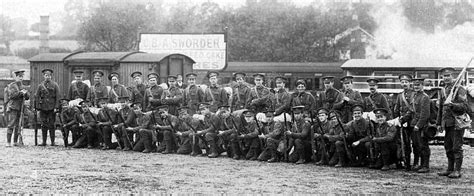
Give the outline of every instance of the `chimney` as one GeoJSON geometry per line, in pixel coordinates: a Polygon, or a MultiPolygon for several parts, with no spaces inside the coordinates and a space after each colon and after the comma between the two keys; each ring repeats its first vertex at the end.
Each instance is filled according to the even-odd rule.
{"type": "Polygon", "coordinates": [[[49,16],[40,16],[40,34],[39,38],[40,40],[39,53],[48,53],[50,52],[49,43],[49,16]]]}

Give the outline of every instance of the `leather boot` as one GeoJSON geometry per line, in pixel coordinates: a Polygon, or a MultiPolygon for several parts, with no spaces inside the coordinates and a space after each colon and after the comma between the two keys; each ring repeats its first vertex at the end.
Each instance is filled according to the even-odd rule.
{"type": "Polygon", "coordinates": [[[278,162],[278,158],[277,151],[273,149],[268,150],[270,151],[271,157],[267,162],[271,163],[276,162],[278,162]]]}
{"type": "Polygon", "coordinates": [[[420,173],[428,173],[430,171],[429,166],[429,157],[430,155],[428,154],[424,154],[426,155],[421,156],[421,163],[422,167],[416,172],[420,173]]]}
{"type": "Polygon", "coordinates": [[[257,160],[258,156],[257,150],[256,148],[252,148],[248,151],[250,152],[246,155],[250,158],[247,159],[254,161],[252,160],[257,160]]]}
{"type": "Polygon", "coordinates": [[[339,155],[339,160],[337,164],[334,166],[337,168],[343,167],[344,165],[344,154],[342,153],[338,153],[339,155]]]}
{"type": "Polygon", "coordinates": [[[448,158],[448,167],[446,171],[437,173],[440,176],[449,176],[454,170],[454,159],[452,159],[448,158]]]}
{"type": "Polygon", "coordinates": [[[208,141],[208,142],[210,145],[210,154],[207,156],[210,158],[217,158],[219,156],[216,142],[215,141],[215,140],[211,141],[208,141]]]}
{"type": "Polygon", "coordinates": [[[42,143],[37,146],[46,146],[47,136],[47,134],[48,130],[43,128],[42,131],[42,143]]]}
{"type": "Polygon", "coordinates": [[[50,129],[49,132],[50,134],[51,146],[56,146],[55,141],[55,130],[54,129],[50,129]]]}
{"type": "Polygon", "coordinates": [[[454,164],[455,165],[454,172],[453,172],[447,176],[450,178],[460,178],[461,176],[461,168],[463,159],[461,158],[457,158],[459,159],[455,159],[454,164]]]}
{"type": "Polygon", "coordinates": [[[267,158],[266,158],[269,152],[269,151],[270,150],[266,149],[261,153],[260,154],[257,159],[259,161],[267,161],[267,158]]]}
{"type": "Polygon", "coordinates": [[[6,147],[12,147],[11,141],[12,133],[8,133],[7,131],[7,142],[6,147]]]}
{"type": "Polygon", "coordinates": [[[339,160],[337,159],[339,159],[339,155],[338,154],[340,153],[336,152],[331,158],[328,164],[331,166],[333,166],[337,164],[339,160]]]}
{"type": "Polygon", "coordinates": [[[298,152],[299,160],[295,163],[298,164],[304,164],[306,162],[305,157],[303,152],[298,152]]]}
{"type": "Polygon", "coordinates": [[[381,169],[382,171],[386,171],[390,170],[389,161],[388,162],[388,157],[384,157],[382,158],[383,160],[383,167],[381,169]]]}
{"type": "Polygon", "coordinates": [[[163,142],[165,150],[161,152],[163,153],[161,154],[168,154],[172,153],[172,148],[171,150],[172,145],[172,141],[170,140],[164,140],[163,142]]]}
{"type": "Polygon", "coordinates": [[[239,160],[240,158],[240,152],[238,143],[233,142],[231,145],[231,148],[233,152],[233,157],[231,157],[235,160],[239,160]]]}

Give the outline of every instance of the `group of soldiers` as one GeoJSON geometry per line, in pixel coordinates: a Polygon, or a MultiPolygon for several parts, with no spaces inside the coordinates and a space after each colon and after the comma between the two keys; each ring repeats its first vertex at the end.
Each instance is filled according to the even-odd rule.
{"type": "MultiPolygon", "coordinates": [[[[368,79],[370,94],[364,98],[353,87],[353,77],[347,76],[340,79],[344,89],[340,90],[333,88],[335,78],[330,76],[323,78],[325,89],[316,96],[306,91],[305,80],[296,80],[296,91],[291,93],[286,90],[288,80],[284,77],[275,77],[276,89],[269,89],[264,84],[265,76],[261,74],[253,75],[255,86],[245,83],[246,73],[235,73],[231,94],[218,84],[219,72],[208,72],[209,86],[204,89],[196,84],[196,73],[185,74],[187,83],[183,85],[182,76],[167,76],[168,89],[158,84],[159,75],[155,73],[147,74],[148,85],[142,81],[143,74],[137,71],[130,75],[135,84],[128,88],[119,83],[120,75],[112,72],[108,77],[112,85],[108,88],[103,82],[104,72],[93,71],[93,83],[90,87],[83,82],[83,71],[74,71],[75,81],[70,85],[67,98],[61,100],[58,84],[52,80],[53,69],[42,69],[44,81],[40,83],[33,97],[35,110],[39,111],[42,136],[41,146],[46,146],[48,130],[50,135],[51,145],[55,145],[55,120],[59,119],[66,146],[81,148],[119,149],[125,151],[173,153],[214,158],[221,156],[225,152],[230,158],[277,162],[281,161],[299,164],[312,162],[318,165],[328,165],[336,167],[358,166],[388,170],[401,166],[407,170],[425,173],[430,171],[430,149],[428,145],[433,129],[446,131],[445,146],[448,163],[448,169],[438,175],[459,178],[463,158],[462,143],[463,130],[456,127],[455,118],[470,111],[466,99],[466,90],[461,86],[453,86],[453,68],[446,68],[440,71],[445,86],[437,91],[438,99],[433,100],[424,90],[423,79],[404,74],[398,76],[403,90],[396,98],[393,107],[389,107],[387,97],[377,91],[378,79],[368,79]],[[455,98],[444,101],[452,88],[457,88],[455,98]],[[72,143],[68,143],[68,134],[72,132],[72,143]]],[[[30,95],[21,83],[23,72],[16,72],[16,81],[8,85],[9,95],[8,112],[10,121],[8,125],[7,146],[12,146],[11,137],[14,132],[14,145],[17,145],[19,107],[30,95]]]]}

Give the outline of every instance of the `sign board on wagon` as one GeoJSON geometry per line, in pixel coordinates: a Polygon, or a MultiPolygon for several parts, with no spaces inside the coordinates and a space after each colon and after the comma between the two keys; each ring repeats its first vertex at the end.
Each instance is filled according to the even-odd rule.
{"type": "Polygon", "coordinates": [[[221,70],[225,68],[226,62],[226,48],[225,35],[224,33],[208,34],[173,34],[151,33],[140,33],[139,51],[151,53],[178,53],[186,55],[196,61],[193,68],[195,70],[221,70]]]}

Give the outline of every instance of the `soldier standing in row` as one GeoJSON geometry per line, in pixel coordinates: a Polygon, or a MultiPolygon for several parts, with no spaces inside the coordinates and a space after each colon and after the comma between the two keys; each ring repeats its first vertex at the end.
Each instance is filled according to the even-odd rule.
{"type": "Polygon", "coordinates": [[[340,79],[340,80],[344,87],[341,94],[343,95],[342,101],[338,102],[339,103],[334,104],[334,109],[340,111],[342,115],[342,117],[341,122],[346,123],[352,120],[352,107],[356,105],[362,105],[363,103],[363,99],[359,91],[355,90],[353,90],[353,77],[351,76],[346,76],[340,79]]]}
{"type": "Polygon", "coordinates": [[[75,81],[69,86],[68,97],[66,97],[70,100],[74,100],[79,98],[83,100],[87,100],[87,94],[89,93],[90,89],[88,85],[83,82],[83,73],[85,73],[81,70],[75,70],[73,73],[75,77],[75,81]]]}
{"type": "Polygon", "coordinates": [[[315,100],[313,95],[307,92],[306,91],[306,82],[303,80],[299,80],[297,81],[296,82],[296,92],[291,95],[290,102],[291,107],[302,106],[304,106],[303,115],[308,116],[309,112],[313,111],[315,106],[315,100]]]}
{"type": "Polygon", "coordinates": [[[18,139],[19,135],[19,129],[21,125],[19,124],[21,113],[23,110],[24,104],[24,100],[29,100],[29,94],[22,82],[25,71],[15,71],[15,81],[7,85],[7,89],[8,95],[8,100],[5,100],[6,102],[8,117],[9,120],[7,128],[7,142],[6,147],[12,147],[11,141],[11,137],[13,133],[14,136],[14,145],[17,146],[18,139]]]}
{"type": "Polygon", "coordinates": [[[412,121],[410,124],[413,126],[413,130],[415,137],[414,143],[418,143],[419,148],[419,152],[421,160],[420,168],[415,168],[413,169],[419,173],[425,173],[429,172],[430,150],[428,144],[429,140],[428,136],[423,133],[428,128],[428,124],[430,119],[430,101],[429,97],[423,90],[423,86],[424,78],[414,78],[413,81],[414,96],[413,99],[414,113],[412,121]]]}
{"type": "Polygon", "coordinates": [[[290,93],[285,89],[285,84],[287,83],[287,79],[283,77],[279,76],[275,78],[276,89],[275,96],[275,105],[276,107],[274,112],[274,116],[277,116],[283,113],[287,113],[290,111],[291,97],[290,93]]]}
{"type": "Polygon", "coordinates": [[[145,108],[144,104],[143,106],[144,100],[144,99],[147,87],[143,82],[142,77],[142,73],[137,71],[138,72],[134,72],[131,74],[131,78],[133,79],[134,84],[131,89],[132,89],[130,93],[130,102],[132,103],[136,103],[138,102],[142,104],[141,107],[141,108],[145,108]]]}
{"type": "Polygon", "coordinates": [[[450,178],[461,178],[461,170],[463,159],[463,151],[462,147],[463,143],[464,128],[462,127],[456,126],[456,118],[462,119],[463,122],[466,118],[466,115],[470,114],[470,109],[467,103],[467,91],[461,86],[454,86],[453,76],[454,68],[444,68],[439,71],[443,77],[443,81],[445,84],[444,92],[441,93],[443,96],[440,103],[440,109],[443,113],[439,113],[437,122],[438,128],[445,131],[444,146],[448,160],[448,167],[446,171],[438,173],[439,176],[446,176],[450,178]],[[453,92],[451,99],[448,99],[451,91],[453,92]]]}
{"type": "Polygon", "coordinates": [[[322,78],[324,84],[325,90],[325,91],[320,94],[320,104],[321,104],[323,108],[325,108],[329,110],[335,110],[335,105],[338,103],[342,103],[343,99],[343,94],[332,86],[334,86],[334,76],[327,76],[322,78]]]}
{"type": "Polygon", "coordinates": [[[35,96],[35,101],[36,105],[35,108],[40,111],[41,126],[42,134],[42,142],[40,146],[46,146],[47,135],[48,129],[50,134],[51,146],[55,146],[55,127],[56,113],[58,110],[60,101],[60,97],[59,86],[56,82],[51,80],[53,72],[53,70],[49,69],[42,70],[44,81],[39,84],[35,96]]]}
{"type": "Polygon", "coordinates": [[[394,118],[399,117],[399,121],[402,126],[400,129],[400,133],[403,137],[405,160],[404,159],[406,170],[411,170],[411,164],[410,164],[412,148],[413,148],[414,159],[413,164],[413,168],[419,169],[419,143],[416,136],[418,134],[413,131],[413,126],[414,126],[411,122],[413,118],[414,112],[414,108],[413,98],[415,94],[410,86],[412,80],[412,76],[407,74],[401,74],[399,77],[400,83],[403,89],[402,93],[399,93],[396,99],[394,107],[394,118]]]}
{"type": "Polygon", "coordinates": [[[179,74],[175,77],[177,77],[176,82],[177,80],[177,84],[176,86],[181,89],[184,89],[188,86],[184,83],[183,82],[183,75],[179,74]]]}
{"type": "Polygon", "coordinates": [[[156,108],[162,104],[162,99],[164,91],[164,89],[159,85],[158,84],[159,75],[155,73],[149,73],[148,76],[149,86],[146,90],[145,95],[145,100],[146,110],[144,111],[151,111],[155,108],[156,108]]]}
{"type": "Polygon", "coordinates": [[[119,74],[114,72],[108,76],[108,78],[111,82],[111,88],[109,92],[109,103],[118,103],[120,97],[129,97],[128,92],[128,91],[124,85],[120,84],[119,83],[119,74]]]}
{"type": "Polygon", "coordinates": [[[273,107],[273,97],[271,91],[263,85],[264,79],[265,81],[265,76],[262,74],[255,74],[254,77],[255,87],[251,88],[250,93],[247,99],[247,103],[248,109],[254,110],[254,112],[259,113],[273,107]]]}
{"type": "Polygon", "coordinates": [[[93,72],[94,78],[94,84],[91,86],[89,91],[87,95],[87,100],[93,103],[91,104],[96,107],[99,106],[98,100],[101,98],[108,98],[109,95],[107,94],[109,93],[106,85],[103,83],[102,78],[104,74],[102,71],[95,71],[93,72]]]}
{"type": "Polygon", "coordinates": [[[234,76],[236,83],[233,87],[232,89],[232,93],[230,107],[231,105],[231,111],[234,111],[244,109],[248,107],[247,104],[247,99],[250,93],[250,89],[245,83],[245,78],[246,74],[244,73],[239,72],[234,74],[234,76]]]}
{"type": "Polygon", "coordinates": [[[182,103],[183,101],[183,90],[177,87],[176,84],[176,77],[174,76],[168,76],[168,81],[169,89],[165,91],[163,96],[162,103],[168,105],[169,107],[169,113],[174,116],[178,116],[178,109],[182,103]]]}
{"type": "Polygon", "coordinates": [[[218,85],[218,79],[219,73],[214,71],[212,71],[207,74],[208,80],[209,78],[210,85],[206,90],[205,92],[204,101],[210,103],[210,111],[214,113],[217,111],[218,107],[225,105],[228,105],[228,96],[227,92],[223,88],[218,85]]]}
{"type": "Polygon", "coordinates": [[[204,101],[204,92],[200,87],[196,85],[196,79],[197,75],[194,73],[189,73],[185,76],[187,77],[188,85],[185,89],[184,92],[184,105],[185,105],[190,108],[189,109],[190,115],[192,115],[198,112],[199,108],[199,103],[200,103],[204,101]]]}
{"type": "MultiPolygon", "coordinates": [[[[386,97],[381,93],[377,92],[379,80],[375,79],[368,79],[367,82],[369,86],[370,94],[370,95],[365,98],[365,108],[366,112],[371,112],[376,109],[379,108],[383,108],[387,110],[387,111],[391,111],[386,97]]],[[[387,118],[390,119],[390,112],[387,118]]]]}

